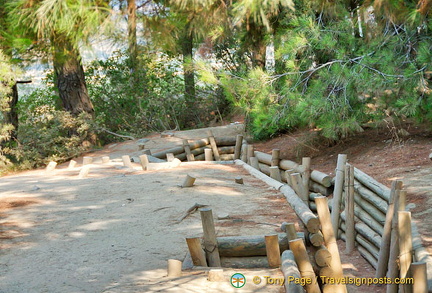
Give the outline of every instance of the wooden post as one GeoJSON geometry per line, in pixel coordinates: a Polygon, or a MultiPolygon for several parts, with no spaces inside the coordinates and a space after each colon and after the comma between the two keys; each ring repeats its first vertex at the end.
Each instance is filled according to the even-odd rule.
{"type": "Polygon", "coordinates": [[[346,194],[345,201],[346,226],[346,232],[345,230],[346,240],[346,248],[345,253],[349,254],[352,253],[355,247],[355,230],[354,215],[355,217],[354,210],[354,167],[349,164],[346,164],[345,177],[346,194]]]}
{"type": "MultiPolygon", "coordinates": [[[[343,271],[342,267],[338,248],[335,235],[331,221],[330,214],[326,197],[316,197],[315,202],[317,206],[317,210],[322,229],[322,233],[324,237],[324,240],[329,251],[332,256],[331,262],[330,266],[333,270],[335,278],[343,278],[343,271]]],[[[337,285],[330,285],[334,288],[334,292],[347,292],[346,286],[342,284],[337,285]]]]}
{"type": "Polygon", "coordinates": [[[258,170],[259,170],[259,163],[258,158],[254,157],[250,157],[250,165],[254,168],[258,170]]]}
{"type": "Polygon", "coordinates": [[[390,248],[392,230],[392,220],[394,216],[394,210],[395,206],[394,203],[395,199],[396,191],[402,189],[402,181],[394,180],[392,183],[391,190],[389,198],[389,203],[384,225],[381,244],[379,254],[376,273],[374,277],[379,278],[385,277],[387,272],[389,260],[390,248]]]}
{"type": "MultiPolygon", "coordinates": [[[[410,277],[410,271],[409,271],[412,261],[412,250],[413,248],[412,243],[411,220],[411,213],[406,211],[398,211],[398,220],[399,240],[400,254],[399,258],[400,268],[400,278],[405,278],[410,277]]],[[[408,285],[402,285],[403,291],[405,293],[412,293],[412,286],[408,285]]]]}
{"type": "Polygon", "coordinates": [[[316,232],[318,233],[309,233],[308,237],[311,244],[316,247],[319,247],[324,244],[324,238],[322,233],[321,232],[321,231],[316,232]]]}
{"type": "Polygon", "coordinates": [[[241,149],[241,154],[240,158],[243,162],[247,163],[247,147],[248,145],[246,140],[243,140],[242,146],[241,149]]]}
{"type": "Polygon", "coordinates": [[[302,165],[304,169],[304,171],[302,175],[303,182],[303,186],[304,184],[306,190],[309,190],[309,184],[311,176],[311,158],[309,157],[303,157],[302,160],[302,165]]]}
{"type": "Polygon", "coordinates": [[[80,179],[85,178],[88,176],[90,170],[90,166],[86,165],[82,167],[78,176],[80,179]]]}
{"type": "MultiPolygon", "coordinates": [[[[399,252],[399,243],[398,220],[399,200],[399,196],[400,190],[396,190],[394,196],[394,211],[391,226],[391,233],[390,248],[388,266],[388,272],[387,276],[393,280],[399,276],[399,268],[398,264],[399,252]]],[[[398,284],[391,284],[387,285],[386,292],[389,293],[398,293],[398,284]]]]}
{"type": "Polygon", "coordinates": [[[193,186],[196,179],[197,178],[190,176],[188,173],[182,185],[180,186],[183,187],[191,187],[193,186]]]}
{"type": "Polygon", "coordinates": [[[187,139],[184,139],[183,142],[183,147],[185,151],[186,155],[187,161],[193,161],[195,160],[191,152],[191,149],[187,139]]]}
{"type": "Polygon", "coordinates": [[[280,266],[281,265],[280,250],[279,246],[278,235],[266,235],[265,238],[266,250],[268,263],[270,268],[276,268],[280,266]]]}
{"type": "Polygon", "coordinates": [[[280,182],[282,182],[280,171],[278,166],[271,166],[273,167],[269,167],[270,171],[270,177],[280,182]]]}
{"type": "Polygon", "coordinates": [[[428,292],[427,275],[427,267],[425,262],[412,262],[411,267],[412,277],[414,281],[413,288],[413,292],[418,293],[426,293],[428,292]]]}
{"type": "Polygon", "coordinates": [[[321,246],[317,248],[314,254],[315,261],[318,266],[323,267],[330,266],[331,264],[332,255],[324,245],[321,245],[321,246]]]}
{"type": "Polygon", "coordinates": [[[295,173],[291,174],[291,181],[294,189],[301,200],[308,206],[309,206],[309,193],[308,191],[303,184],[301,177],[299,173],[295,173]]]}
{"type": "Polygon", "coordinates": [[[91,157],[86,156],[84,157],[83,158],[83,162],[82,164],[84,165],[91,164],[93,160],[93,158],[91,157]]]}
{"type": "Polygon", "coordinates": [[[289,246],[294,255],[295,260],[302,278],[305,278],[310,284],[305,285],[306,292],[311,293],[319,293],[321,292],[318,285],[314,271],[309,259],[306,249],[305,245],[302,239],[298,239],[289,241],[289,246]]]}
{"type": "Polygon", "coordinates": [[[281,259],[281,270],[284,276],[285,280],[285,293],[303,293],[304,291],[303,287],[301,286],[300,282],[294,282],[302,277],[301,276],[295,260],[293,252],[289,250],[285,250],[282,254],[281,259]]]}
{"type": "Polygon", "coordinates": [[[213,161],[213,154],[212,149],[204,149],[205,159],[205,161],[213,161]]]}
{"type": "Polygon", "coordinates": [[[243,179],[242,177],[238,176],[239,177],[235,177],[235,183],[240,184],[244,184],[243,179]]]}
{"type": "Polygon", "coordinates": [[[168,273],[168,277],[173,278],[180,277],[181,275],[182,266],[182,262],[178,260],[172,259],[168,259],[168,265],[167,269],[168,273]]]}
{"type": "Polygon", "coordinates": [[[235,149],[234,154],[234,160],[239,159],[240,159],[242,146],[243,139],[243,135],[239,134],[236,137],[235,149]]]}
{"type": "Polygon", "coordinates": [[[108,156],[103,156],[102,159],[102,163],[105,163],[103,164],[108,163],[110,162],[110,157],[108,156]]]}
{"type": "Polygon", "coordinates": [[[218,151],[217,146],[215,139],[211,130],[210,130],[206,133],[208,133],[208,137],[211,147],[214,157],[216,161],[220,161],[220,156],[218,151]]]}
{"type": "Polygon", "coordinates": [[[129,155],[123,155],[122,158],[123,164],[125,167],[133,169],[129,155]]]}
{"type": "Polygon", "coordinates": [[[285,175],[287,183],[290,187],[293,187],[292,179],[291,174],[293,174],[296,172],[292,169],[287,170],[285,171],[285,175]]]}
{"type": "Polygon", "coordinates": [[[68,169],[72,169],[76,166],[77,162],[78,161],[72,160],[69,162],[68,169]]]}
{"type": "Polygon", "coordinates": [[[175,157],[173,153],[168,153],[166,154],[167,162],[172,162],[173,161],[175,157]]]}
{"type": "Polygon", "coordinates": [[[140,162],[143,170],[147,170],[147,167],[149,163],[149,160],[147,154],[144,154],[139,156],[140,162]]]}
{"type": "Polygon", "coordinates": [[[335,235],[337,235],[340,213],[340,207],[342,195],[343,187],[344,175],[344,171],[347,158],[347,154],[339,154],[338,157],[336,171],[335,187],[333,195],[333,201],[331,217],[331,222],[333,229],[335,235]]]}
{"type": "Polygon", "coordinates": [[[399,197],[399,211],[405,211],[406,209],[406,203],[407,191],[405,190],[400,190],[399,197]]]}
{"type": "Polygon", "coordinates": [[[280,149],[273,149],[272,151],[271,166],[279,166],[280,158],[280,149]]]}
{"type": "Polygon", "coordinates": [[[253,157],[254,157],[254,146],[252,145],[248,145],[247,148],[247,163],[251,165],[250,158],[253,157]]]}
{"type": "Polygon", "coordinates": [[[192,238],[186,238],[186,240],[192,260],[192,261],[195,266],[200,266],[207,267],[207,263],[206,259],[205,254],[202,248],[200,239],[199,237],[196,237],[192,238]]]}
{"type": "Polygon", "coordinates": [[[212,213],[212,209],[208,208],[200,208],[200,212],[204,234],[203,239],[204,250],[206,254],[209,267],[221,267],[221,263],[218,249],[213,217],[212,213]]]}
{"type": "Polygon", "coordinates": [[[50,172],[54,171],[57,165],[57,163],[53,161],[49,162],[49,163],[46,168],[46,172],[50,172]]]}
{"type": "Polygon", "coordinates": [[[285,231],[287,236],[288,241],[294,240],[298,238],[296,230],[295,225],[294,223],[287,223],[285,227],[285,231]]]}

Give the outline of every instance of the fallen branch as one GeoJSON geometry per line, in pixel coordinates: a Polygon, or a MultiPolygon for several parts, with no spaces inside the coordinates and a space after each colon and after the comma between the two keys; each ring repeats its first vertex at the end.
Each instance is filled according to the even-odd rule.
{"type": "Polygon", "coordinates": [[[195,203],[195,204],[184,213],[183,216],[178,219],[177,218],[176,224],[180,223],[181,222],[190,215],[194,213],[200,208],[206,207],[209,205],[195,203]]]}

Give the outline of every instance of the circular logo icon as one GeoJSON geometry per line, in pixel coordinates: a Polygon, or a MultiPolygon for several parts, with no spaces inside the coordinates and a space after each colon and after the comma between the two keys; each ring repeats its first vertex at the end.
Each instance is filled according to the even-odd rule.
{"type": "Polygon", "coordinates": [[[240,288],[244,286],[246,283],[246,279],[244,275],[240,273],[235,273],[237,274],[232,275],[230,281],[231,285],[236,288],[240,288]]]}

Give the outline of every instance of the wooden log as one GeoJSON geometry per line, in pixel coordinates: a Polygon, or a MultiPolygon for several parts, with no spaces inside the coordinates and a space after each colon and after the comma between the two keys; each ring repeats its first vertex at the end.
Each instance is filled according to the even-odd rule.
{"type": "MultiPolygon", "coordinates": [[[[399,252],[399,239],[398,222],[398,218],[397,213],[399,209],[399,190],[396,190],[394,195],[394,211],[392,221],[391,231],[390,250],[388,266],[388,271],[387,276],[393,280],[399,276],[399,268],[398,264],[399,252]]],[[[387,293],[398,293],[398,284],[388,284],[386,290],[387,293]]]]}
{"type": "Polygon", "coordinates": [[[314,256],[316,264],[320,267],[327,267],[331,265],[331,261],[332,255],[324,245],[319,246],[321,247],[317,247],[316,251],[314,252],[314,256]]]}
{"type": "Polygon", "coordinates": [[[182,267],[182,262],[178,260],[172,259],[168,259],[168,268],[167,266],[168,277],[173,278],[181,277],[182,267]]]}
{"type": "Polygon", "coordinates": [[[354,210],[354,168],[350,164],[346,164],[345,177],[345,189],[347,194],[345,198],[346,202],[345,204],[346,222],[346,232],[345,230],[346,238],[346,248],[345,253],[349,254],[352,253],[355,247],[355,228],[354,219],[355,215],[354,210]]]}
{"type": "Polygon", "coordinates": [[[211,130],[209,130],[208,133],[208,139],[210,143],[213,153],[214,157],[216,161],[220,161],[221,160],[220,157],[217,147],[217,145],[215,139],[211,130]]]}
{"type": "Polygon", "coordinates": [[[268,263],[270,268],[276,268],[280,266],[281,265],[281,261],[280,254],[281,256],[278,239],[278,235],[266,235],[265,237],[265,241],[266,251],[268,263]]]}
{"type": "MultiPolygon", "coordinates": [[[[332,226],[328,204],[326,197],[316,197],[315,201],[322,229],[321,230],[324,237],[324,240],[329,251],[332,256],[330,267],[332,267],[334,274],[336,278],[343,278],[343,272],[340,257],[335,235],[335,231],[332,226]]],[[[347,292],[345,284],[333,285],[334,292],[347,292]]]]}
{"type": "MultiPolygon", "coordinates": [[[[399,241],[400,257],[399,255],[400,273],[400,278],[404,278],[411,277],[409,273],[409,269],[411,265],[412,261],[412,243],[411,220],[411,213],[406,211],[398,211],[398,223],[399,241]]],[[[406,286],[402,285],[404,293],[408,293],[412,292],[412,286],[406,286]]]]}
{"type": "Polygon", "coordinates": [[[183,185],[182,183],[181,187],[191,187],[193,186],[196,179],[197,178],[190,176],[192,175],[187,174],[185,179],[184,180],[183,185]]]}
{"type": "Polygon", "coordinates": [[[235,158],[234,150],[235,152],[235,147],[233,146],[224,146],[222,147],[218,147],[218,150],[220,155],[225,154],[233,154],[235,158]]]}
{"type": "Polygon", "coordinates": [[[219,253],[218,246],[212,213],[212,209],[208,208],[201,208],[200,211],[204,235],[203,236],[203,244],[206,255],[208,262],[209,267],[221,267],[221,263],[219,253]]]}
{"type": "Polygon", "coordinates": [[[240,159],[241,154],[241,150],[243,139],[243,135],[240,134],[236,136],[235,150],[234,153],[234,160],[236,159],[240,159]]]}
{"type": "Polygon", "coordinates": [[[312,181],[310,181],[309,188],[309,190],[313,192],[320,193],[324,196],[328,196],[332,194],[334,190],[334,188],[332,187],[326,187],[316,182],[312,181]]]}
{"type": "Polygon", "coordinates": [[[77,165],[77,161],[73,160],[72,160],[69,162],[68,169],[72,169],[77,165]]]}
{"type": "Polygon", "coordinates": [[[269,167],[270,171],[270,177],[278,181],[282,182],[282,180],[279,168],[278,166],[271,166],[273,167],[269,167]]]}
{"type": "MultiPolygon", "coordinates": [[[[371,244],[372,242],[379,250],[379,248],[381,244],[381,236],[364,223],[358,220],[355,224],[355,231],[362,235],[366,238],[370,240],[371,244]]],[[[345,212],[341,212],[341,218],[344,222],[346,221],[346,217],[345,212]]],[[[345,229],[344,227],[344,231],[346,231],[345,229]]]]}
{"type": "Polygon", "coordinates": [[[415,260],[417,262],[425,262],[427,267],[427,276],[428,288],[429,292],[432,292],[432,258],[428,252],[422,244],[422,242],[421,235],[419,234],[417,226],[414,220],[411,224],[412,234],[413,252],[414,250],[415,260]]]}
{"type": "MultiPolygon", "coordinates": [[[[265,238],[264,235],[253,235],[251,236],[225,236],[217,237],[218,248],[220,256],[227,257],[235,257],[258,256],[266,256],[265,238]]],[[[279,246],[281,251],[288,249],[288,242],[287,235],[283,233],[279,233],[278,236],[279,246]]],[[[295,235],[295,239],[299,238],[303,239],[305,234],[298,232],[297,234],[294,230],[295,235]]]]}
{"type": "Polygon", "coordinates": [[[78,178],[83,179],[81,178],[86,178],[88,175],[90,171],[90,166],[88,165],[84,165],[86,166],[83,166],[79,173],[78,178]]]}
{"type": "MultiPolygon", "coordinates": [[[[184,148],[183,146],[180,146],[176,147],[161,151],[153,154],[153,156],[157,158],[162,159],[166,158],[166,154],[168,153],[172,153],[175,155],[177,155],[185,152],[184,148]]],[[[209,143],[208,139],[199,139],[201,140],[190,141],[189,144],[190,149],[193,150],[197,148],[203,147],[209,144],[209,143]]]]}
{"type": "Polygon", "coordinates": [[[241,155],[240,159],[244,162],[247,163],[247,147],[248,145],[246,141],[243,141],[243,143],[241,149],[241,155]]]}
{"type": "Polygon", "coordinates": [[[406,209],[406,205],[407,191],[405,190],[400,190],[399,197],[399,210],[401,211],[405,211],[406,209]]]}
{"type": "Polygon", "coordinates": [[[342,196],[344,176],[344,171],[347,158],[347,154],[339,154],[338,157],[336,171],[335,187],[333,195],[333,203],[331,215],[331,223],[334,231],[334,235],[337,235],[340,213],[340,209],[342,196]]]}
{"type": "Polygon", "coordinates": [[[161,170],[170,169],[178,167],[182,163],[179,159],[175,158],[174,159],[172,162],[148,163],[146,167],[146,170],[149,171],[161,170]]]}
{"type": "Polygon", "coordinates": [[[385,214],[373,205],[371,204],[367,201],[363,199],[361,195],[356,192],[355,192],[354,196],[354,200],[357,205],[361,207],[364,211],[377,221],[383,225],[385,222],[385,214]]]}
{"type": "Polygon", "coordinates": [[[259,163],[259,170],[263,173],[267,175],[270,175],[270,166],[266,164],[259,163]]]}
{"type": "Polygon", "coordinates": [[[250,157],[250,165],[254,168],[258,170],[259,170],[259,163],[258,158],[254,157],[250,157]]]}
{"type": "Polygon", "coordinates": [[[243,178],[239,176],[235,178],[235,183],[240,184],[244,184],[243,179],[243,178]]]}
{"type": "Polygon", "coordinates": [[[258,160],[261,163],[265,164],[269,166],[271,166],[271,162],[272,156],[268,154],[262,152],[256,151],[254,151],[254,155],[258,160]]]}
{"type": "Polygon", "coordinates": [[[273,179],[267,176],[258,170],[252,167],[240,160],[235,160],[235,164],[241,166],[252,175],[257,178],[263,181],[270,186],[275,188],[275,189],[279,190],[284,184],[273,179]]]}
{"type": "Polygon", "coordinates": [[[83,160],[82,165],[87,165],[92,163],[93,162],[93,158],[88,156],[84,156],[86,157],[83,157],[83,160]]]}
{"type": "Polygon", "coordinates": [[[193,156],[192,155],[190,147],[187,139],[184,139],[183,142],[183,147],[185,151],[186,155],[187,161],[193,161],[195,160],[193,156]]]}
{"type": "Polygon", "coordinates": [[[303,287],[302,287],[300,282],[295,282],[296,280],[300,280],[301,276],[295,260],[293,252],[289,250],[285,250],[282,254],[281,259],[281,270],[284,276],[285,282],[285,293],[303,293],[304,291],[303,287]]]}
{"type": "Polygon", "coordinates": [[[304,171],[302,175],[303,184],[305,188],[305,190],[308,190],[309,188],[309,184],[311,176],[311,158],[309,157],[303,157],[302,160],[302,165],[304,169],[304,171]]]}
{"type": "Polygon", "coordinates": [[[123,164],[125,167],[133,169],[133,166],[131,162],[130,157],[129,155],[123,155],[122,158],[123,164]]]}
{"type": "Polygon", "coordinates": [[[229,136],[225,137],[215,137],[215,141],[218,146],[235,146],[236,142],[236,137],[234,136],[229,136]]]}
{"type": "Polygon", "coordinates": [[[308,237],[310,242],[313,246],[318,247],[322,246],[324,243],[324,238],[322,233],[321,232],[321,231],[316,232],[318,233],[309,233],[308,237]]]}
{"type": "Polygon", "coordinates": [[[230,161],[234,160],[234,154],[222,154],[219,156],[220,160],[225,161],[230,161]]]}
{"type": "Polygon", "coordinates": [[[384,185],[380,183],[370,176],[360,170],[356,168],[354,168],[354,175],[356,180],[357,180],[369,189],[371,190],[382,198],[388,202],[389,201],[390,193],[390,189],[384,185]]]}
{"type": "Polygon", "coordinates": [[[295,212],[310,233],[316,233],[319,231],[320,223],[319,219],[317,218],[309,208],[296,194],[292,188],[287,185],[285,185],[280,188],[280,190],[286,198],[288,203],[295,212]]]}
{"type": "Polygon", "coordinates": [[[321,292],[318,285],[316,281],[316,276],[308,256],[304,242],[300,238],[295,240],[289,241],[289,246],[291,251],[293,252],[295,261],[298,267],[301,277],[308,281],[305,286],[306,292],[311,293],[319,293],[321,292]]]}
{"type": "Polygon", "coordinates": [[[49,163],[46,168],[46,172],[49,172],[47,173],[54,171],[57,165],[57,162],[52,161],[50,162],[49,163]]]}
{"type": "Polygon", "coordinates": [[[189,250],[192,259],[193,265],[207,267],[207,263],[204,251],[202,248],[200,239],[199,237],[196,237],[192,238],[186,238],[186,240],[189,250]]]}
{"type": "Polygon", "coordinates": [[[285,226],[285,231],[287,236],[287,240],[289,241],[294,240],[298,238],[298,235],[295,228],[295,224],[293,223],[287,223],[285,226]]]}
{"type": "Polygon", "coordinates": [[[318,183],[323,186],[328,188],[328,187],[332,186],[332,177],[322,172],[316,170],[312,170],[311,173],[311,180],[315,182],[316,183],[318,183]]]}
{"type": "Polygon", "coordinates": [[[170,162],[174,160],[174,158],[175,158],[173,153],[167,153],[166,156],[167,162],[170,162]]]}
{"type": "Polygon", "coordinates": [[[385,214],[387,212],[388,208],[388,202],[384,200],[368,189],[360,184],[357,180],[354,184],[354,188],[356,192],[362,196],[362,198],[366,200],[377,208],[383,213],[385,214]]]}
{"type": "Polygon", "coordinates": [[[205,161],[213,161],[213,154],[211,149],[206,149],[204,150],[205,154],[205,161]]]}
{"type": "Polygon", "coordinates": [[[321,277],[325,277],[334,278],[334,272],[332,268],[330,267],[323,267],[319,269],[319,276],[321,277]]]}
{"type": "Polygon", "coordinates": [[[143,170],[147,170],[147,167],[149,163],[148,155],[144,154],[139,156],[140,162],[143,170]]]}
{"type": "Polygon", "coordinates": [[[294,173],[292,174],[291,175],[291,180],[293,187],[297,194],[300,198],[305,204],[306,205],[308,205],[309,199],[309,193],[305,186],[303,184],[302,179],[299,173],[294,173]]]}
{"type": "Polygon", "coordinates": [[[428,291],[427,266],[425,262],[412,262],[411,267],[412,277],[414,281],[412,291],[416,293],[427,293],[428,291]]]}
{"type": "Polygon", "coordinates": [[[247,148],[247,163],[251,165],[250,158],[253,157],[254,157],[254,146],[252,145],[248,145],[247,148]]]}
{"type": "Polygon", "coordinates": [[[354,214],[356,218],[364,223],[373,230],[380,235],[382,235],[383,231],[383,225],[379,222],[377,221],[373,218],[359,206],[356,203],[354,206],[354,214]]]}
{"type": "Polygon", "coordinates": [[[377,267],[377,262],[376,260],[370,252],[361,246],[358,246],[357,248],[359,252],[363,257],[364,258],[368,261],[370,265],[376,269],[377,267]]]}
{"type": "Polygon", "coordinates": [[[165,160],[157,158],[151,155],[146,154],[149,162],[152,163],[159,163],[166,162],[165,160]]]}
{"type": "Polygon", "coordinates": [[[280,149],[273,149],[272,152],[271,166],[279,166],[280,158],[280,149]]]}
{"type": "Polygon", "coordinates": [[[293,187],[292,178],[291,179],[291,174],[293,174],[296,172],[292,169],[288,170],[286,170],[285,173],[285,180],[290,187],[293,187]]]}
{"type": "MultiPolygon", "coordinates": [[[[359,234],[356,234],[355,239],[358,247],[359,246],[360,246],[367,250],[375,260],[375,262],[377,261],[379,253],[379,249],[372,243],[366,238],[359,234]]],[[[341,234],[341,239],[345,241],[346,241],[346,235],[344,232],[342,233],[341,234]]],[[[343,225],[342,224],[340,232],[341,231],[344,231],[345,227],[345,225],[343,225]]]]}
{"type": "Polygon", "coordinates": [[[392,184],[391,192],[389,196],[389,201],[388,208],[385,220],[382,236],[382,240],[377,264],[377,268],[375,276],[376,278],[380,278],[385,277],[387,272],[388,266],[390,249],[391,233],[392,221],[394,214],[394,202],[396,190],[399,190],[402,186],[402,181],[394,180],[392,184]]]}

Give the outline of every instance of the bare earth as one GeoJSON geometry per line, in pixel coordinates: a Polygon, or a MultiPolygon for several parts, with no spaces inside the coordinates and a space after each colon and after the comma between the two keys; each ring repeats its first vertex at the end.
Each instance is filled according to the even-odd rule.
{"type": "MultiPolygon", "coordinates": [[[[166,265],[169,258],[183,260],[187,251],[185,237],[202,236],[201,220],[198,212],[192,214],[179,223],[178,219],[195,203],[205,204],[212,208],[218,236],[239,235],[262,235],[280,232],[279,226],[284,221],[299,222],[281,194],[248,174],[240,167],[232,165],[183,166],[169,170],[144,172],[136,162],[134,172],[123,167],[120,158],[124,153],[136,157],[139,153],[135,142],[126,142],[108,146],[102,150],[88,154],[94,158],[109,154],[112,160],[109,164],[94,163],[87,179],[78,179],[79,166],[71,171],[66,169],[67,164],[58,167],[54,174],[48,174],[42,169],[0,178],[0,293],[25,292],[281,292],[281,286],[254,285],[250,280],[254,276],[281,277],[275,269],[225,269],[226,282],[207,282],[205,271],[186,271],[181,278],[171,279],[166,277],[166,265]],[[245,287],[238,289],[231,286],[227,280],[235,272],[243,273],[247,280],[245,287]],[[179,188],[187,173],[198,178],[193,188],[179,188]],[[236,176],[242,176],[246,184],[240,185],[233,181],[236,176]],[[218,221],[217,216],[226,213],[230,215],[228,219],[218,221]]],[[[163,138],[158,135],[150,136],[146,147],[154,151],[180,145],[183,138],[193,139],[207,137],[205,129],[176,132],[175,137],[163,138]]],[[[343,241],[340,245],[345,273],[354,276],[373,277],[373,271],[369,264],[356,253],[348,256],[343,253],[343,241]]],[[[216,136],[234,135],[242,131],[241,124],[212,129],[216,136]]],[[[384,292],[384,288],[350,287],[349,292],[384,292]]],[[[429,210],[416,204],[415,210],[425,217],[429,210]]],[[[335,167],[335,160],[334,156],[328,166],[328,171],[335,167]]],[[[410,171],[411,178],[420,171],[410,171]]],[[[431,188],[425,188],[425,197],[431,188]]]]}

